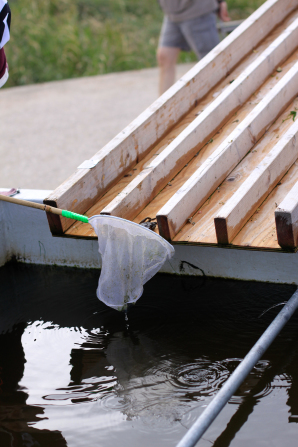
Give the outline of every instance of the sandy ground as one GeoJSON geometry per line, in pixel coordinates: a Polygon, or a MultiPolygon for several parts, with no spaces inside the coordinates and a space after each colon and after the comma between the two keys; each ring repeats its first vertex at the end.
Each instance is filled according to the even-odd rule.
{"type": "MultiPolygon", "coordinates": [[[[70,176],[83,161],[90,158],[151,104],[157,98],[158,86],[158,68],[148,69],[97,76],[3,89],[0,90],[0,118],[1,128],[0,151],[1,160],[0,167],[0,188],[54,189],[70,176]]],[[[194,64],[178,65],[177,79],[187,72],[194,64]]]]}

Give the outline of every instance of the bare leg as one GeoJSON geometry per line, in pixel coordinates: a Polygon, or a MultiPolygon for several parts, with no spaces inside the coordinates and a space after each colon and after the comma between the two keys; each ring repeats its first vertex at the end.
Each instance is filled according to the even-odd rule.
{"type": "Polygon", "coordinates": [[[180,49],[175,47],[159,47],[157,51],[157,59],[159,67],[159,95],[163,94],[166,90],[174,84],[175,80],[176,68],[176,64],[180,49]]]}

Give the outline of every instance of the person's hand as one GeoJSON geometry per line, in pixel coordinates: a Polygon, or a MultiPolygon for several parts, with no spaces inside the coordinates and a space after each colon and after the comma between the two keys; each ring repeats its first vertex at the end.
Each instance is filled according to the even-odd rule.
{"type": "Polygon", "coordinates": [[[230,21],[231,20],[228,14],[228,9],[227,4],[224,0],[223,2],[219,3],[219,7],[218,14],[219,18],[224,22],[230,21]]]}

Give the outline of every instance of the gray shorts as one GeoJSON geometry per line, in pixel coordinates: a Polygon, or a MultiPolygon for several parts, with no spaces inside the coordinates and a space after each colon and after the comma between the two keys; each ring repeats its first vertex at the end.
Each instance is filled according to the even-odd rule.
{"type": "Polygon", "coordinates": [[[188,51],[193,50],[199,58],[201,58],[214,48],[219,42],[219,37],[216,26],[216,17],[215,13],[209,13],[193,19],[181,22],[176,22],[170,21],[165,15],[162,27],[159,42],[159,47],[172,47],[179,48],[184,51],[188,51]]]}

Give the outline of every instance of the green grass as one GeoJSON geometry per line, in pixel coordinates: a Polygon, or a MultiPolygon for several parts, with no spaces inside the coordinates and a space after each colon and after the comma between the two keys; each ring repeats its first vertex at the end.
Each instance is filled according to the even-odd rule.
{"type": "MultiPolygon", "coordinates": [[[[9,64],[10,74],[7,86],[22,85],[55,80],[151,67],[157,65],[155,56],[163,15],[157,0],[9,0],[12,11],[11,39],[5,48],[9,64]]],[[[231,19],[245,18],[259,6],[263,3],[263,0],[232,0],[228,1],[231,19]]],[[[180,62],[196,60],[193,53],[181,53],[180,62]]]]}

